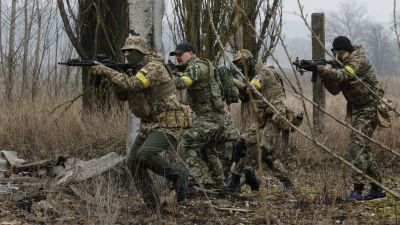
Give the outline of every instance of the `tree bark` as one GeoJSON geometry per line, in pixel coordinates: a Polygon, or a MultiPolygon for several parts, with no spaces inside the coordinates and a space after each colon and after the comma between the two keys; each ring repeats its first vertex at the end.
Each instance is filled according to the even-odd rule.
{"type": "Polygon", "coordinates": [[[7,70],[7,76],[5,80],[6,96],[6,100],[9,102],[13,101],[12,100],[12,92],[14,83],[15,69],[14,61],[15,59],[15,52],[14,48],[15,40],[16,20],[16,8],[17,0],[12,0],[11,18],[10,25],[9,41],[8,56],[7,65],[8,69],[7,70]]]}
{"type": "MultiPolygon", "coordinates": [[[[158,0],[128,0],[129,10],[129,27],[132,32],[147,38],[147,39],[153,48],[160,52],[164,52],[163,42],[162,44],[161,36],[162,18],[164,14],[164,1],[158,0]]],[[[128,129],[126,143],[126,148],[127,154],[132,147],[134,141],[137,134],[138,127],[139,123],[139,119],[129,112],[127,119],[128,129]]]]}
{"type": "Polygon", "coordinates": [[[28,85],[28,64],[29,44],[33,21],[35,21],[31,18],[34,16],[34,12],[35,6],[36,1],[33,1],[31,9],[30,17],[28,11],[28,9],[29,3],[28,5],[29,0],[25,0],[24,5],[24,31],[23,46],[22,67],[22,84],[20,94],[21,92],[21,97],[23,98],[27,95],[28,85]]]}
{"type": "MultiPolygon", "coordinates": [[[[127,11],[127,4],[126,0],[103,1],[99,0],[83,0],[79,2],[79,24],[80,44],[89,59],[95,59],[97,54],[101,53],[111,57],[113,59],[121,61],[122,57],[119,50],[128,32],[127,27],[128,22],[127,11]]],[[[109,86],[105,84],[100,76],[90,76],[88,69],[82,69],[83,101],[83,106],[85,110],[102,109],[109,109],[111,103],[114,99],[110,98],[111,92],[109,86]]]]}
{"type": "Polygon", "coordinates": [[[34,102],[38,91],[39,69],[40,53],[41,38],[42,28],[42,14],[40,8],[40,4],[39,0],[36,1],[37,25],[37,33],[35,50],[34,55],[34,65],[32,73],[31,95],[31,100],[34,102]]]}

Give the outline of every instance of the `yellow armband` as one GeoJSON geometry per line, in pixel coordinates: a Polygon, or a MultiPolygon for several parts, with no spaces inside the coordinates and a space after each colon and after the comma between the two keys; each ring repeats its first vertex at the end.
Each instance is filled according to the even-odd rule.
{"type": "Polygon", "coordinates": [[[193,82],[193,81],[189,76],[185,75],[183,76],[182,77],[182,78],[185,82],[187,86],[191,86],[193,82]]]}
{"type": "Polygon", "coordinates": [[[262,86],[261,82],[259,81],[261,80],[254,79],[252,81],[251,79],[251,84],[255,85],[258,90],[260,90],[262,86]]]}
{"type": "Polygon", "coordinates": [[[345,66],[345,70],[349,73],[354,76],[356,75],[355,70],[353,68],[349,66],[345,66]]]}
{"type": "Polygon", "coordinates": [[[151,85],[151,81],[147,79],[143,73],[139,71],[140,72],[137,72],[135,76],[143,83],[144,89],[149,88],[151,85]]]}

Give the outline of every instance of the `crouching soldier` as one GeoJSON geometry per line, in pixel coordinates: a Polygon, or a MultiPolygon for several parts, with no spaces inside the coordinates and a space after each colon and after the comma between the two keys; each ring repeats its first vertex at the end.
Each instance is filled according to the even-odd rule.
{"type": "Polygon", "coordinates": [[[163,62],[163,58],[153,51],[146,40],[142,37],[138,36],[131,36],[126,39],[124,47],[121,50],[124,54],[129,64],[138,69],[132,71],[132,76],[117,71],[98,63],[90,69],[93,74],[100,75],[107,79],[116,89],[117,93],[126,95],[130,110],[136,116],[140,118],[140,124],[139,133],[136,138],[132,148],[128,155],[127,164],[136,186],[141,193],[146,204],[151,208],[155,208],[159,207],[159,197],[156,192],[148,170],[166,178],[172,182],[175,187],[178,202],[182,201],[187,196],[187,183],[188,173],[184,168],[179,168],[175,165],[167,160],[161,153],[165,152],[171,145],[175,145],[182,129],[190,127],[190,113],[188,107],[180,103],[177,99],[174,81],[166,66],[163,62]]]}
{"type": "MultiPolygon", "coordinates": [[[[244,167],[247,163],[245,162],[248,157],[248,149],[254,147],[259,139],[262,152],[262,160],[270,168],[273,175],[280,180],[286,190],[292,190],[293,183],[289,176],[289,172],[284,168],[278,157],[278,151],[280,147],[279,139],[283,130],[291,128],[284,118],[298,125],[302,122],[302,114],[296,115],[293,111],[288,109],[283,103],[285,96],[284,88],[279,75],[270,68],[264,65],[259,61],[255,60],[251,52],[245,49],[238,52],[233,62],[243,73],[248,75],[252,85],[254,85],[264,98],[268,100],[280,112],[277,113],[259,96],[255,94],[253,95],[256,111],[256,115],[252,115],[257,118],[258,122],[250,126],[241,137],[235,142],[233,162],[231,169],[231,178],[227,188],[231,192],[237,191],[239,188],[241,174],[243,173],[244,167]],[[256,129],[259,129],[259,137],[256,136],[256,129]]],[[[254,180],[246,182],[255,188],[259,188],[259,180],[258,183],[255,176],[251,176],[254,180]]],[[[241,95],[249,95],[248,91],[244,91],[242,86],[241,95]]],[[[249,96],[242,96],[243,98],[249,100],[249,96]]]]}

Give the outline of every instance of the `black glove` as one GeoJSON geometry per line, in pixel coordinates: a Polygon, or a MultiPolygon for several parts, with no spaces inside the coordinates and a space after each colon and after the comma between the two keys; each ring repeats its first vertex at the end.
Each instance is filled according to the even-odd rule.
{"type": "Polygon", "coordinates": [[[250,101],[249,94],[247,90],[247,87],[246,87],[242,89],[239,89],[239,99],[240,99],[242,103],[246,103],[250,101]]]}
{"type": "Polygon", "coordinates": [[[307,60],[301,60],[300,63],[301,68],[307,71],[309,71],[313,72],[317,71],[317,65],[314,63],[307,60]]]}

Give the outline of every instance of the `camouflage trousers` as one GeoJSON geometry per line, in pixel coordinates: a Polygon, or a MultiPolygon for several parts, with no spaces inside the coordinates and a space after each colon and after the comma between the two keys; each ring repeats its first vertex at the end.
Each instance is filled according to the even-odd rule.
{"type": "Polygon", "coordinates": [[[236,124],[233,120],[229,112],[227,112],[226,114],[225,112],[224,123],[224,128],[223,133],[220,138],[220,141],[217,143],[216,147],[218,155],[224,169],[225,174],[229,173],[232,162],[233,146],[237,138],[239,137],[240,133],[239,129],[236,124]]]}
{"type": "Polygon", "coordinates": [[[191,127],[183,132],[182,138],[180,144],[181,151],[189,170],[191,176],[191,180],[196,182],[199,178],[201,182],[204,177],[203,168],[201,165],[201,160],[204,161],[208,168],[209,173],[214,182],[215,186],[218,188],[224,188],[224,176],[222,166],[216,150],[215,145],[223,131],[223,114],[213,113],[201,115],[196,115],[191,127]]]}
{"type": "MultiPolygon", "coordinates": [[[[360,135],[355,133],[356,132],[351,132],[350,137],[350,141],[348,153],[350,161],[359,169],[366,174],[373,178],[379,182],[383,181],[382,180],[381,175],[374,158],[372,154],[371,148],[368,140],[364,138],[360,135]]],[[[376,103],[371,103],[358,107],[351,107],[351,123],[353,127],[369,137],[373,137],[372,136],[378,124],[377,119],[377,109],[376,103]]],[[[365,182],[365,178],[360,174],[354,171],[352,173],[352,179],[353,183],[357,184],[361,184],[365,182]]]]}
{"type": "Polygon", "coordinates": [[[176,145],[176,138],[161,131],[153,131],[147,135],[139,134],[136,138],[133,146],[128,156],[127,163],[128,168],[131,174],[136,187],[141,194],[145,202],[149,207],[154,208],[159,205],[159,197],[148,170],[150,170],[158,175],[163,176],[175,183],[180,173],[179,169],[172,163],[167,160],[162,154],[172,145],[176,145]]]}
{"type": "MultiPolygon", "coordinates": [[[[281,129],[279,129],[278,125],[274,123],[269,119],[266,120],[265,126],[259,129],[259,140],[262,152],[262,159],[267,165],[271,171],[272,175],[276,177],[281,180],[285,178],[289,179],[289,174],[279,159],[278,154],[281,146],[279,142],[281,134],[281,129]]],[[[249,151],[256,151],[257,137],[256,133],[257,125],[253,124],[248,128],[242,136],[246,141],[247,151],[245,154],[246,156],[240,159],[238,163],[232,165],[231,172],[239,175],[242,174],[245,166],[248,165],[249,157],[258,155],[254,152],[252,155],[249,151]]]]}

